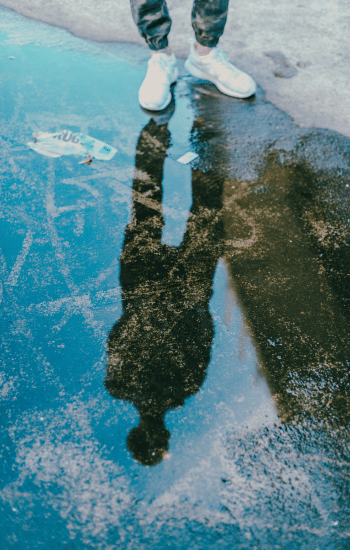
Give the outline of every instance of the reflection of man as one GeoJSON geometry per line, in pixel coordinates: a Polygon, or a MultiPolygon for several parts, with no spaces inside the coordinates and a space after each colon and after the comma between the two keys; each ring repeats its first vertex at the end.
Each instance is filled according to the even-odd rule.
{"type": "Polygon", "coordinates": [[[214,331],[208,306],[212,291],[212,283],[217,262],[222,252],[222,225],[219,214],[221,207],[222,181],[208,170],[205,174],[193,168],[192,175],[193,203],[182,243],[178,248],[162,244],[161,237],[164,221],[161,211],[163,164],[170,141],[170,134],[166,124],[158,124],[152,118],[141,133],[137,144],[135,178],[133,182],[133,218],[126,230],[121,262],[121,281],[123,292],[123,315],[111,330],[108,341],[108,358],[106,387],[114,397],[132,402],[140,413],[140,425],[129,433],[127,443],[136,460],[146,465],[152,465],[161,461],[168,448],[169,434],[164,425],[164,416],[167,410],[183,405],[185,399],[198,391],[205,378],[214,331]]]}

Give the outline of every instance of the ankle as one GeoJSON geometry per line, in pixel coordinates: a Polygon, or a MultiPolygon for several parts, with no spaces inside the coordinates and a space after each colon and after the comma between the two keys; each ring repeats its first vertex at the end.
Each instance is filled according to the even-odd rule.
{"type": "Polygon", "coordinates": [[[212,50],[213,48],[201,45],[196,40],[194,45],[196,53],[200,56],[205,56],[209,54],[212,50]]]}

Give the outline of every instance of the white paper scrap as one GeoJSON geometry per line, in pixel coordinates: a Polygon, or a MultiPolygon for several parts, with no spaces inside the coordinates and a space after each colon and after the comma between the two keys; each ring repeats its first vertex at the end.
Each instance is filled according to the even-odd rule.
{"type": "Polygon", "coordinates": [[[89,164],[93,158],[100,160],[111,160],[118,150],[101,141],[81,133],[74,133],[69,130],[65,130],[53,134],[41,132],[33,133],[34,142],[26,143],[31,149],[43,155],[50,157],[57,158],[63,155],[77,155],[87,157],[84,163],[89,164]]]}
{"type": "Polygon", "coordinates": [[[198,157],[198,154],[190,151],[186,153],[178,159],[177,158],[177,162],[184,164],[187,164],[194,160],[194,159],[198,157]]]}

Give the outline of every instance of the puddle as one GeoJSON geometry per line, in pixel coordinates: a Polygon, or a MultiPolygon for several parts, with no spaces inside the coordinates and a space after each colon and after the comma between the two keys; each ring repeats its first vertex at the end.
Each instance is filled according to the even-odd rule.
{"type": "Polygon", "coordinates": [[[328,131],[298,129],[290,119],[265,101],[261,90],[250,101],[226,98],[208,83],[182,78],[175,88],[175,111],[168,125],[151,120],[137,105],[137,90],[144,73],[135,52],[135,62],[95,44],[76,39],[52,28],[45,42],[35,46],[24,25],[20,44],[18,18],[6,12],[6,28],[0,36],[5,59],[15,57],[2,72],[2,119],[0,236],[2,366],[0,372],[2,466],[0,472],[1,548],[131,549],[136,548],[308,548],[331,549],[346,548],[349,540],[349,310],[348,169],[349,140],[328,131]],[[96,160],[88,167],[65,155],[58,161],[33,154],[25,144],[37,128],[91,135],[119,151],[107,164],[96,160]],[[176,161],[189,150],[199,155],[188,165],[176,161]],[[83,101],[81,82],[88,79],[83,101]],[[59,98],[56,87],[64,82],[59,98]]]}

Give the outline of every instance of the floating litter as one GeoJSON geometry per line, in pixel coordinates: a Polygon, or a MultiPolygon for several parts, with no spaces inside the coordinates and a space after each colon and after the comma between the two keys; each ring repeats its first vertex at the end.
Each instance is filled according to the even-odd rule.
{"type": "Polygon", "coordinates": [[[194,160],[194,159],[198,157],[198,154],[190,151],[186,153],[178,159],[177,158],[177,162],[184,164],[187,164],[194,160]]]}
{"type": "Polygon", "coordinates": [[[33,135],[34,141],[26,143],[30,148],[40,154],[53,158],[57,158],[66,155],[76,155],[86,157],[80,164],[91,164],[93,159],[108,161],[111,160],[118,150],[105,143],[82,133],[74,133],[69,130],[62,130],[61,132],[55,133],[50,133],[38,132],[33,135]]]}

